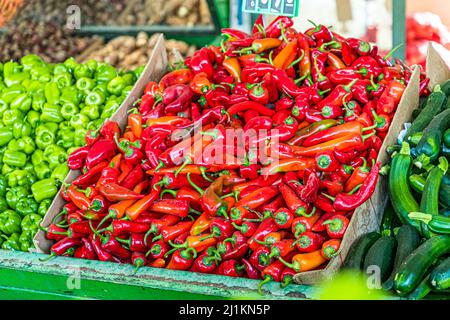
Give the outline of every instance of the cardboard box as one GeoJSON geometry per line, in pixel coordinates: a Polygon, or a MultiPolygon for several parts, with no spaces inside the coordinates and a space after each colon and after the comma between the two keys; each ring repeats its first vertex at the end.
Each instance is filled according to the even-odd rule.
{"type": "MultiPolygon", "coordinates": [[[[166,71],[167,63],[167,57],[163,35],[161,34],[156,44],[152,54],[141,76],[135,84],[133,89],[116,112],[110,119],[110,120],[118,122],[122,129],[124,129],[127,123],[127,112],[142,95],[144,89],[147,83],[152,80],[159,80],[166,71]]],[[[53,219],[62,209],[65,203],[59,193],[54,199],[48,211],[41,222],[41,226],[46,227],[50,225],[53,219]]],[[[53,241],[46,239],[44,231],[40,230],[33,239],[35,247],[33,251],[43,253],[48,253],[53,241]]],[[[63,183],[70,183],[81,174],[80,170],[71,170],[63,183]]]]}

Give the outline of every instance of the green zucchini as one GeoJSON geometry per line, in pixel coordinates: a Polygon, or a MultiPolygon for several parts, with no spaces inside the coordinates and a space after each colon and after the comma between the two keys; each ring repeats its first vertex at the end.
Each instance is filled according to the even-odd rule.
{"type": "Polygon", "coordinates": [[[450,208],[450,175],[448,174],[446,174],[442,179],[442,180],[439,192],[439,200],[442,205],[446,208],[450,208]]]}
{"type": "Polygon", "coordinates": [[[429,282],[430,276],[431,275],[427,275],[413,291],[408,295],[408,299],[413,300],[418,300],[422,299],[433,290],[429,282]]]}
{"type": "Polygon", "coordinates": [[[450,252],[450,236],[440,235],[428,239],[410,254],[401,265],[394,279],[394,289],[400,294],[407,294],[413,291],[430,267],[442,256],[450,252]]]}
{"type": "MultiPolygon", "coordinates": [[[[419,155],[423,154],[429,157],[431,162],[435,161],[438,157],[441,149],[442,139],[444,130],[450,125],[450,109],[445,110],[434,117],[424,131],[422,137],[417,145],[416,150],[419,155]]],[[[410,137],[411,140],[415,135],[415,134],[410,137]]]]}
{"type": "Polygon", "coordinates": [[[412,158],[410,155],[410,151],[409,144],[403,141],[401,149],[392,159],[388,182],[388,190],[392,205],[398,217],[403,224],[410,224],[420,230],[419,222],[409,219],[408,212],[419,211],[419,206],[410,190],[408,182],[409,173],[412,162],[412,158]]]}
{"type": "Polygon", "coordinates": [[[448,80],[447,80],[442,84],[440,86],[442,92],[448,97],[450,94],[450,79],[448,80]]]}
{"type": "Polygon", "coordinates": [[[447,257],[445,260],[438,264],[438,266],[431,272],[430,277],[430,283],[433,288],[439,290],[445,290],[450,288],[450,257],[447,257]]]}
{"type": "Polygon", "coordinates": [[[397,218],[395,213],[389,200],[388,200],[385,208],[380,228],[380,231],[381,235],[386,235],[388,236],[393,235],[393,230],[394,228],[397,224],[397,218]]]}
{"type": "Polygon", "coordinates": [[[407,256],[409,256],[420,244],[421,237],[417,229],[410,225],[402,225],[399,229],[396,235],[397,243],[397,248],[392,272],[390,276],[387,281],[383,285],[384,290],[392,290],[394,285],[394,278],[397,271],[400,266],[407,256]]]}
{"type": "MultiPolygon", "coordinates": [[[[427,177],[422,194],[420,205],[420,211],[427,214],[438,215],[439,213],[439,191],[441,183],[443,177],[446,173],[448,168],[448,161],[444,156],[439,159],[439,165],[434,167],[430,172],[427,177]]],[[[432,233],[428,229],[427,225],[421,222],[421,228],[424,235],[428,238],[432,236],[432,233]]]]}
{"type": "Polygon", "coordinates": [[[439,234],[450,234],[450,217],[444,215],[436,214],[428,214],[420,212],[411,212],[409,215],[410,218],[419,221],[424,224],[432,231],[439,234]]]}
{"type": "Polygon", "coordinates": [[[380,234],[376,232],[371,232],[361,236],[357,239],[354,242],[350,247],[347,255],[342,266],[343,269],[352,269],[361,270],[363,266],[364,261],[366,254],[369,249],[375,242],[379,237],[380,239],[380,234]]]}
{"type": "Polygon", "coordinates": [[[423,134],[422,132],[418,132],[410,136],[409,141],[410,144],[414,146],[418,145],[418,144],[421,140],[423,136],[423,134]]]}
{"type": "Polygon", "coordinates": [[[378,266],[380,273],[380,278],[383,283],[386,280],[390,274],[394,263],[395,253],[397,243],[394,237],[390,236],[382,236],[370,247],[365,257],[364,262],[364,270],[366,273],[370,266],[378,266]]]}
{"type": "Polygon", "coordinates": [[[409,184],[416,192],[421,193],[423,192],[423,190],[425,183],[426,179],[422,176],[418,174],[413,174],[409,176],[409,184]]]}
{"type": "Polygon", "coordinates": [[[443,137],[443,141],[444,145],[448,148],[450,148],[450,128],[449,128],[444,132],[443,137]]]}
{"type": "Polygon", "coordinates": [[[428,125],[433,118],[437,114],[441,111],[443,105],[446,99],[446,95],[441,91],[439,86],[436,86],[435,91],[429,96],[425,106],[421,112],[413,122],[411,126],[408,130],[405,136],[403,141],[409,141],[409,137],[414,134],[418,132],[422,132],[428,125]]]}

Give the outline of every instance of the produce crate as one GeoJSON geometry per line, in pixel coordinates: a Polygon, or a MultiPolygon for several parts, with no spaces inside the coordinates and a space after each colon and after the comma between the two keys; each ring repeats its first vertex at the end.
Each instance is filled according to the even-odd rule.
{"type": "MultiPolygon", "coordinates": [[[[39,231],[34,238],[36,248],[33,253],[13,252],[0,250],[0,297],[21,297],[53,299],[75,299],[79,298],[112,299],[202,299],[234,298],[259,299],[310,299],[315,297],[316,293],[313,287],[301,285],[291,285],[282,290],[277,282],[264,287],[265,294],[263,297],[256,292],[259,281],[255,280],[239,278],[233,278],[217,275],[207,275],[183,271],[177,271],[146,267],[140,269],[138,273],[134,275],[134,267],[130,265],[62,257],[57,257],[45,263],[39,260],[48,257],[39,253],[48,253],[52,242],[46,239],[44,231],[39,231]]],[[[160,36],[153,53],[141,77],[136,83],[134,88],[115,115],[111,119],[118,122],[123,128],[126,124],[127,111],[140,96],[147,82],[160,79],[166,69],[167,60],[163,36],[160,36]]],[[[65,201],[58,195],[54,200],[41,225],[46,227],[53,218],[61,209],[65,201]]],[[[64,182],[69,183],[79,175],[81,171],[71,171],[64,182]]]]}

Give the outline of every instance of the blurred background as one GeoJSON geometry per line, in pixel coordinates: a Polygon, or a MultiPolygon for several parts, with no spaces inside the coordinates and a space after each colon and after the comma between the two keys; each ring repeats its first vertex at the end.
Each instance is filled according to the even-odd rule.
{"type": "MultiPolygon", "coordinates": [[[[173,49],[177,49],[181,56],[189,55],[195,48],[220,41],[220,28],[233,27],[248,31],[256,18],[256,14],[242,12],[243,0],[53,0],[0,0],[0,62],[18,58],[29,53],[37,53],[47,60],[53,62],[62,61],[71,56],[75,56],[81,62],[92,58],[109,62],[117,67],[130,70],[146,63],[156,39],[153,35],[162,31],[168,40],[167,48],[171,60],[177,59],[173,49]]],[[[299,15],[294,19],[296,28],[304,30],[311,25],[308,20],[333,26],[335,30],[345,35],[359,37],[378,44],[381,50],[387,52],[398,44],[405,43],[395,54],[398,58],[406,58],[407,64],[420,64],[425,68],[425,55],[428,41],[434,41],[442,46],[437,49],[450,48],[450,17],[449,2],[441,0],[328,0],[303,1],[299,0],[299,15]]],[[[266,16],[265,20],[270,20],[272,16],[266,16]]]]}

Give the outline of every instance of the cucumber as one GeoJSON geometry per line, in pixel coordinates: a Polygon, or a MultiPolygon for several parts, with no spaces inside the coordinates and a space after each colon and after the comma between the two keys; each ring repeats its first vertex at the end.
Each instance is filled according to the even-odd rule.
{"type": "Polygon", "coordinates": [[[431,238],[427,240],[411,253],[400,266],[398,271],[394,279],[394,289],[400,294],[408,294],[414,290],[430,267],[442,256],[450,252],[450,236],[440,235],[431,238]]]}
{"type": "Polygon", "coordinates": [[[383,216],[381,224],[380,231],[381,235],[385,235],[389,236],[393,235],[393,231],[394,227],[396,227],[397,223],[398,223],[396,215],[389,200],[388,200],[383,216]]]}
{"type": "Polygon", "coordinates": [[[438,85],[435,91],[429,96],[425,106],[418,116],[412,123],[411,127],[408,130],[405,136],[403,141],[409,141],[409,137],[414,134],[418,132],[422,132],[428,125],[433,118],[437,114],[441,111],[443,105],[446,101],[446,96],[440,89],[438,85]]]}
{"type": "Polygon", "coordinates": [[[387,281],[383,285],[384,290],[392,290],[394,285],[394,278],[396,273],[398,269],[408,255],[409,256],[420,244],[420,235],[416,228],[410,225],[402,225],[399,229],[396,235],[397,243],[397,248],[394,261],[393,270],[390,276],[387,281]]]}
{"type": "Polygon", "coordinates": [[[431,272],[430,277],[430,283],[433,288],[439,290],[445,290],[450,288],[450,257],[447,257],[445,260],[438,264],[438,266],[431,272]]]}
{"type": "Polygon", "coordinates": [[[442,180],[439,192],[439,200],[442,205],[446,208],[450,208],[450,175],[448,174],[446,174],[442,179],[442,180]]]}
{"type": "MultiPolygon", "coordinates": [[[[450,125],[450,109],[446,109],[434,117],[424,131],[422,137],[417,145],[416,150],[419,156],[423,154],[429,157],[431,162],[435,161],[438,158],[441,148],[442,139],[444,130],[450,125]]],[[[415,134],[410,137],[411,140],[415,135],[415,134]]]]}
{"type": "Polygon", "coordinates": [[[368,251],[364,260],[364,271],[368,272],[367,271],[370,266],[378,266],[380,273],[380,279],[383,283],[387,279],[391,272],[394,263],[395,253],[397,243],[394,237],[390,236],[382,236],[370,247],[368,251]]]}
{"type": "Polygon", "coordinates": [[[429,282],[430,276],[431,275],[427,275],[413,291],[408,295],[408,299],[413,300],[418,300],[422,299],[433,290],[429,282]]]}
{"type": "MultiPolygon", "coordinates": [[[[446,173],[448,168],[448,162],[444,156],[439,159],[439,165],[434,167],[430,172],[427,177],[422,194],[420,205],[420,212],[428,214],[437,215],[439,214],[439,191],[441,183],[443,177],[446,173]]],[[[420,223],[423,234],[428,238],[432,236],[432,234],[425,223],[420,223]]]]}
{"type": "Polygon", "coordinates": [[[354,242],[351,246],[342,266],[343,269],[354,269],[361,270],[363,266],[364,261],[366,254],[369,249],[375,242],[379,237],[380,239],[380,234],[376,232],[371,232],[361,236],[357,239],[354,242]]]}
{"type": "Polygon", "coordinates": [[[388,190],[392,205],[398,217],[403,224],[409,224],[415,227],[419,230],[420,226],[418,222],[411,220],[408,216],[408,212],[414,212],[419,210],[419,206],[409,187],[408,180],[410,170],[412,162],[412,158],[410,155],[410,151],[409,144],[403,141],[401,149],[392,159],[388,182],[388,190]]]}

